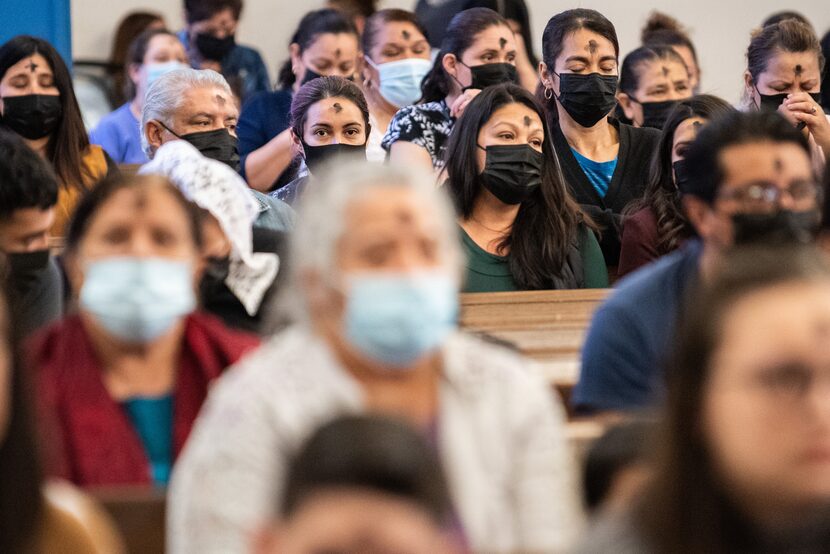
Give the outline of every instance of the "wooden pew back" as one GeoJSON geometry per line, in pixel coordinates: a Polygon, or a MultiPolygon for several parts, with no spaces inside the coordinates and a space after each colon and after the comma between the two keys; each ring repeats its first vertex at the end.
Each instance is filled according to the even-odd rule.
{"type": "Polygon", "coordinates": [[[128,553],[157,553],[162,554],[165,550],[165,537],[166,491],[161,488],[130,486],[128,487],[112,487],[91,489],[87,491],[111,516],[123,538],[128,553]]]}

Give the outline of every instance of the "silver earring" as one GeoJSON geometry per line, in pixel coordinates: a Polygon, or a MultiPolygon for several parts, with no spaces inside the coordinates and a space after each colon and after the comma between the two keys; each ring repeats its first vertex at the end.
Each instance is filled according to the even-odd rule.
{"type": "Polygon", "coordinates": [[[550,100],[552,98],[553,94],[552,89],[548,87],[545,87],[544,92],[544,97],[546,100],[550,100]]]}

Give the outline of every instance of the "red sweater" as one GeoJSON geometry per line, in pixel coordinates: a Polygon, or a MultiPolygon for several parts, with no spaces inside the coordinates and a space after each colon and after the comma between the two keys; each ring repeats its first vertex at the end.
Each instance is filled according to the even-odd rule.
{"type": "MultiPolygon", "coordinates": [[[[78,315],[66,318],[35,337],[28,348],[30,365],[36,372],[36,387],[41,419],[41,433],[47,458],[47,472],[82,486],[152,483],[150,464],[141,441],[128,416],[117,400],[111,397],[104,384],[100,362],[78,315]]],[[[256,337],[228,329],[216,318],[203,314],[193,314],[186,319],[180,363],[173,394],[173,436],[174,458],[180,453],[207,394],[210,382],[220,376],[225,369],[259,344],[256,337]]]]}

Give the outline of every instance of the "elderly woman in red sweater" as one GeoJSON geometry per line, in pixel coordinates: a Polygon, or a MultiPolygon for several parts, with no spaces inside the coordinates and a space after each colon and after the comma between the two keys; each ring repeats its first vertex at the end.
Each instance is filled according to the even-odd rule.
{"type": "Polygon", "coordinates": [[[130,484],[166,484],[173,463],[186,440],[212,380],[258,343],[256,338],[227,329],[218,319],[196,312],[196,290],[202,266],[200,221],[198,211],[167,181],[158,177],[138,177],[105,181],[81,200],[67,234],[66,259],[67,273],[80,310],[35,338],[30,351],[43,415],[45,448],[51,472],[80,485],[130,484]]]}

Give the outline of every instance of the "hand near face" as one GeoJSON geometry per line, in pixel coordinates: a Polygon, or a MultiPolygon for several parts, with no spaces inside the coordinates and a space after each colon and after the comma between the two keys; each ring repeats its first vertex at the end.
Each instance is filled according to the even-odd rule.
{"type": "Polygon", "coordinates": [[[813,100],[809,94],[805,92],[798,92],[792,94],[784,101],[779,109],[779,113],[795,124],[804,123],[812,136],[821,147],[828,153],[830,146],[830,122],[828,122],[826,115],[821,106],[813,100]]]}
{"type": "Polygon", "coordinates": [[[460,118],[467,106],[477,95],[481,93],[481,90],[477,89],[467,89],[456,99],[450,107],[450,113],[453,118],[460,118]]]}

